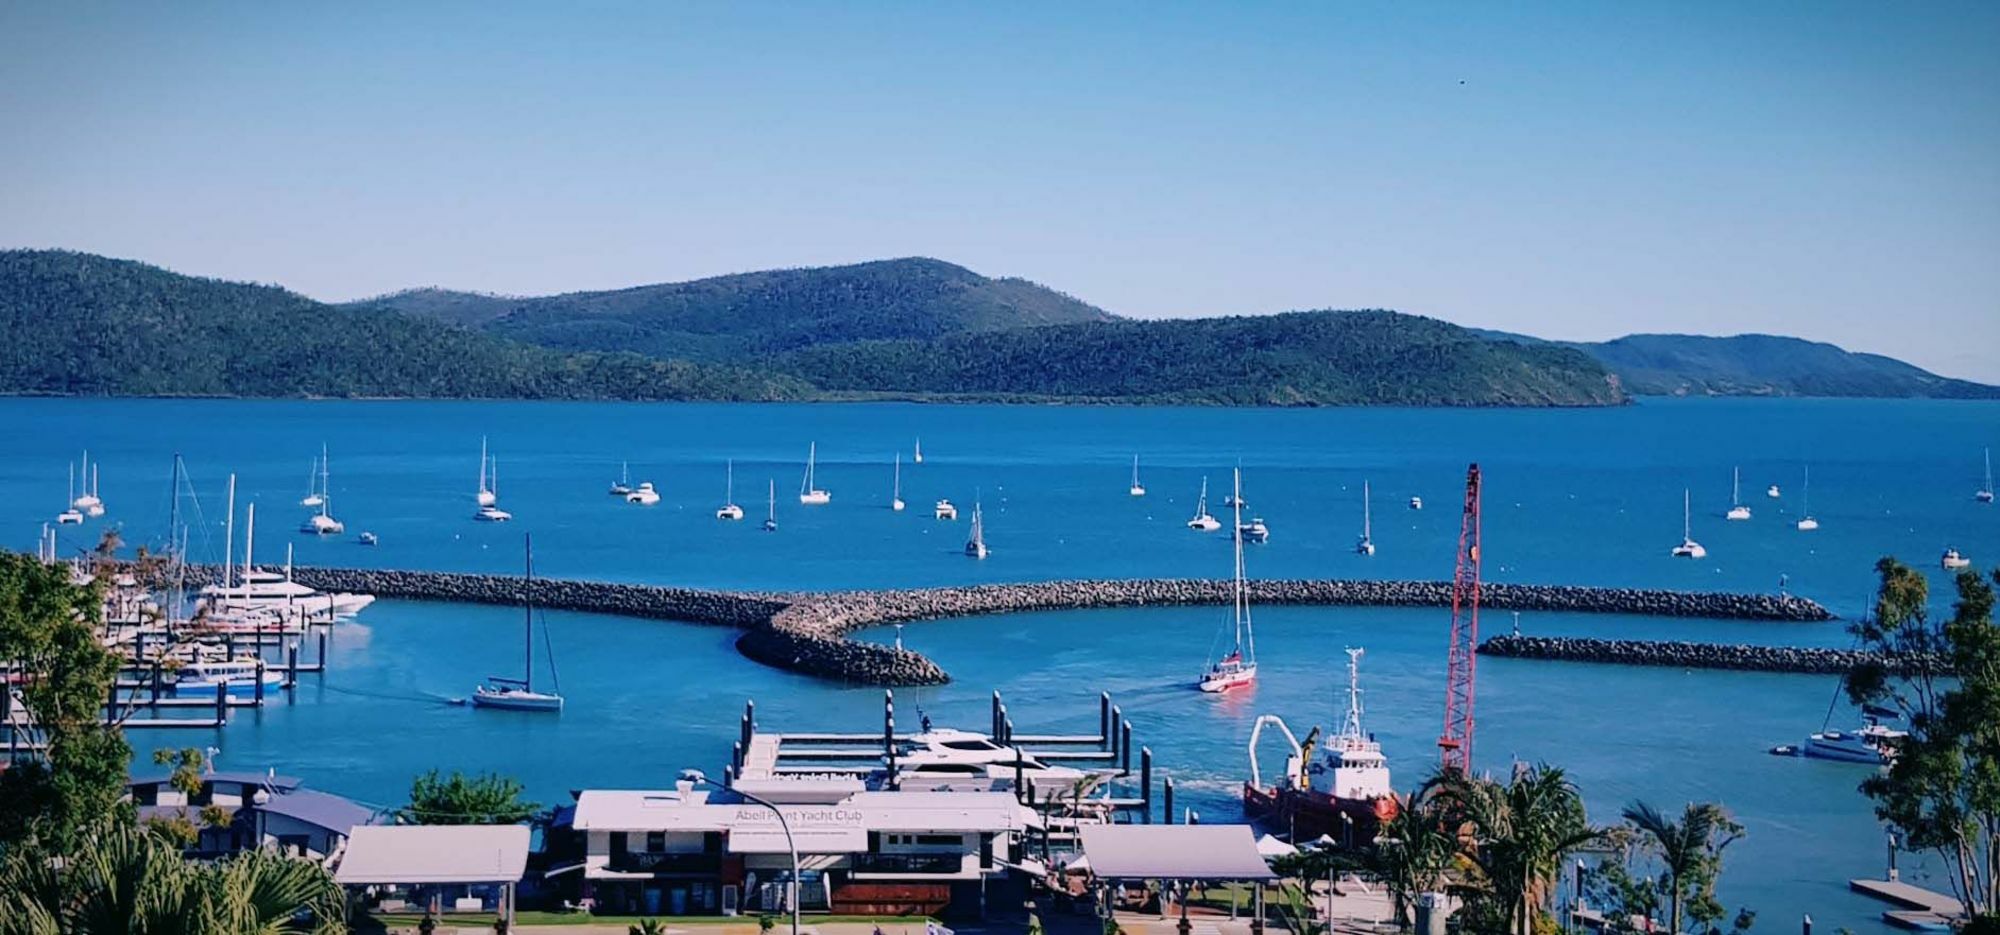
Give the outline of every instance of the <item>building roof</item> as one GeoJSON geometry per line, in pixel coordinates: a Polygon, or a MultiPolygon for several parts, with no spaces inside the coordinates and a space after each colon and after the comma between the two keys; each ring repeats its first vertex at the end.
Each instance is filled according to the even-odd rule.
{"type": "Polygon", "coordinates": [[[376,811],[338,795],[307,789],[299,789],[291,792],[272,796],[267,801],[256,806],[259,811],[292,819],[345,835],[354,827],[380,823],[376,811]]]}
{"type": "MultiPolygon", "coordinates": [[[[838,802],[825,805],[779,803],[797,835],[809,828],[836,825],[845,829],[887,832],[998,832],[1022,830],[1037,823],[1037,815],[1007,792],[874,791],[857,793],[838,802]]],[[[726,792],[711,796],[703,792],[627,790],[585,790],[579,793],[572,827],[578,830],[646,831],[767,831],[768,810],[726,792]]]]}
{"type": "Polygon", "coordinates": [[[1080,828],[1083,850],[1095,875],[1109,879],[1159,879],[1249,881],[1276,878],[1259,852],[1252,830],[1246,825],[1194,825],[1099,825],[1080,828]]]}
{"type": "Polygon", "coordinates": [[[353,829],[334,879],[342,885],[393,884],[496,883],[519,881],[525,871],[530,841],[530,829],[524,825],[359,826],[353,829]]]}

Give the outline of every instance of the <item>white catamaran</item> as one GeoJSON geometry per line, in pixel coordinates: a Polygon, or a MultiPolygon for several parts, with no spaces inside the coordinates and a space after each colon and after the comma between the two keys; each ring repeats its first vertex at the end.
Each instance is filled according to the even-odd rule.
{"type": "Polygon", "coordinates": [[[1743,521],[1751,519],[1751,510],[1742,501],[1740,495],[1740,467],[1733,469],[1732,480],[1732,504],[1726,515],[1726,519],[1733,521],[1743,521]]]}
{"type": "MultiPolygon", "coordinates": [[[[1253,633],[1245,584],[1244,538],[1240,505],[1235,508],[1233,607],[1233,643],[1229,652],[1209,665],[1198,681],[1198,687],[1202,692],[1217,693],[1253,684],[1257,670],[1253,633]]],[[[1240,469],[1235,474],[1235,501],[1241,502],[1240,469]]]]}
{"type": "Polygon", "coordinates": [[[816,443],[810,443],[809,448],[809,456],[798,499],[802,505],[823,505],[830,502],[830,493],[816,485],[816,443]]]}
{"type": "Polygon", "coordinates": [[[716,510],[716,518],[726,520],[739,521],[744,518],[744,510],[733,501],[733,459],[729,459],[726,463],[726,473],[725,504],[716,510]]]}
{"type": "Polygon", "coordinates": [[[1372,540],[1372,516],[1370,487],[1368,482],[1364,480],[1363,493],[1364,508],[1363,523],[1363,529],[1355,547],[1357,554],[1368,556],[1375,555],[1376,547],[1372,540]]]}
{"type": "Polygon", "coordinates": [[[58,525],[82,524],[85,520],[84,514],[75,506],[76,496],[76,462],[70,462],[69,469],[68,492],[65,502],[65,510],[59,513],[56,521],[58,525]]]}
{"type": "Polygon", "coordinates": [[[552,691],[540,693],[534,689],[534,628],[533,573],[531,536],[524,536],[525,561],[524,612],[524,671],[522,679],[489,675],[487,684],[478,686],[470,699],[475,706],[520,711],[560,713],[564,705],[545,620],[542,627],[545,646],[548,652],[552,691]]]}
{"type": "Polygon", "coordinates": [[[319,470],[318,486],[308,499],[318,501],[313,505],[318,507],[318,511],[308,516],[299,527],[301,533],[316,535],[336,535],[344,533],[345,525],[330,515],[330,479],[329,460],[324,446],[318,462],[319,470]]]}
{"type": "Polygon", "coordinates": [[[105,514],[105,504],[99,495],[97,469],[90,463],[87,449],[82,456],[83,467],[78,478],[83,488],[82,493],[72,499],[70,506],[89,517],[99,517],[105,514]]]}
{"type": "Polygon", "coordinates": [[[1199,531],[1213,531],[1220,528],[1220,523],[1209,512],[1207,504],[1208,484],[1207,478],[1204,476],[1195,512],[1193,517],[1187,521],[1187,526],[1191,529],[1199,531]]]}
{"type": "Polygon", "coordinates": [[[1671,556],[1693,559],[1705,558],[1707,552],[1703,546],[1691,538],[1691,492],[1684,488],[1684,532],[1683,541],[1671,550],[1671,556]]]}
{"type": "Polygon", "coordinates": [[[489,468],[490,462],[486,438],[482,436],[478,485],[475,498],[477,506],[484,508],[495,506],[497,502],[497,479],[489,478],[489,468]]]}

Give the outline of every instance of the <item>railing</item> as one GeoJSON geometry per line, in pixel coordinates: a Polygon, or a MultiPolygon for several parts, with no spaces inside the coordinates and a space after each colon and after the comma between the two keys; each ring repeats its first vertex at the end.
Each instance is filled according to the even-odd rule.
{"type": "Polygon", "coordinates": [[[645,852],[613,853],[607,863],[609,870],[620,872],[706,874],[720,872],[720,859],[718,855],[703,853],[688,854],[645,852]]]}
{"type": "Polygon", "coordinates": [[[859,854],[851,857],[851,865],[854,872],[868,873],[929,874],[955,874],[964,870],[965,854],[859,854]]]}

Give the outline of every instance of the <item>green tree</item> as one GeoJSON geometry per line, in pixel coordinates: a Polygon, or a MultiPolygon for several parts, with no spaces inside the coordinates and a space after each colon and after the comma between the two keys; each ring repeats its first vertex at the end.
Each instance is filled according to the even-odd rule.
{"type": "Polygon", "coordinates": [[[1475,871],[1482,890],[1472,908],[1492,916],[1490,927],[1521,935],[1530,935],[1545,913],[1567,855],[1602,838],[1602,832],[1589,824],[1581,797],[1562,769],[1546,765],[1518,766],[1505,786],[1487,778],[1474,778],[1455,771],[1440,775],[1435,802],[1450,820],[1443,826],[1463,828],[1461,851],[1475,871]]]}
{"type": "Polygon", "coordinates": [[[1439,806],[1425,789],[1410,796],[1409,804],[1384,824],[1371,857],[1372,868],[1383,879],[1394,907],[1397,923],[1406,926],[1412,922],[1414,902],[1419,894],[1444,890],[1447,874],[1457,857],[1459,842],[1447,828],[1439,806]]]}
{"type": "Polygon", "coordinates": [[[1909,732],[1896,744],[1890,768],[1863,781],[1860,790],[1874,801],[1877,815],[1898,830],[1909,847],[1934,851],[1949,870],[1954,892],[1975,918],[2000,915],[2000,629],[1993,621],[1995,594],[1992,584],[1967,569],[1954,576],[1957,598],[1950,618],[1941,622],[1930,619],[1926,576],[1888,556],[1877,563],[1880,585],[1873,614],[1851,627],[1864,648],[1875,651],[1877,661],[1853,670],[1845,681],[1850,698],[1858,704],[1889,707],[1901,712],[1909,732]]]}
{"type": "Polygon", "coordinates": [[[456,770],[447,777],[434,769],[413,780],[409,804],[399,813],[405,822],[415,824],[514,824],[528,820],[540,810],[539,804],[522,800],[523,787],[518,780],[494,772],[470,777],[456,770]]]}
{"type": "Polygon", "coordinates": [[[165,935],[304,935],[338,935],[345,932],[343,892],[318,863],[262,851],[245,852],[211,863],[186,862],[175,844],[128,824],[110,824],[94,830],[60,860],[38,843],[9,848],[0,862],[0,935],[64,935],[109,932],[141,932],[165,935]]]}
{"type": "Polygon", "coordinates": [[[41,838],[58,854],[68,850],[94,825],[130,820],[130,807],[122,803],[131,753],[119,731],[103,723],[102,711],[114,684],[118,661],[98,641],[102,610],[102,583],[72,583],[67,565],[45,565],[33,556],[0,551],[0,657],[22,665],[21,702],[47,746],[41,759],[20,762],[0,773],[0,846],[41,838]]]}
{"type": "Polygon", "coordinates": [[[1714,895],[1714,887],[1722,869],[1722,850],[1743,835],[1743,830],[1720,805],[1713,803],[1689,803],[1676,822],[1645,802],[1635,802],[1622,813],[1642,848],[1657,858],[1662,870],[1655,884],[1669,906],[1669,933],[1681,933],[1684,912],[1698,922],[1711,924],[1725,913],[1714,895]]]}

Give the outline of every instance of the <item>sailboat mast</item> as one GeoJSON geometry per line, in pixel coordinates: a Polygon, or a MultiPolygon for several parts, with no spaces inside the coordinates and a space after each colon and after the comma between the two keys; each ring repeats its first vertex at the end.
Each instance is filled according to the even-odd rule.
{"type": "Polygon", "coordinates": [[[488,490],[487,472],[488,462],[488,455],[487,438],[482,435],[479,469],[478,491],[483,493],[488,490]]]}
{"type": "Polygon", "coordinates": [[[726,463],[726,493],[725,500],[726,504],[733,504],[733,459],[729,459],[726,463]]]}
{"type": "Polygon", "coordinates": [[[524,576],[524,689],[531,692],[532,688],[533,667],[532,662],[533,584],[532,543],[531,534],[524,534],[525,569],[524,576]]]}
{"type": "Polygon", "coordinates": [[[246,533],[245,552],[243,566],[243,580],[247,588],[248,580],[252,570],[252,556],[254,548],[254,514],[255,502],[253,501],[246,508],[246,533]]]}
{"type": "Polygon", "coordinates": [[[1233,525],[1234,566],[1233,601],[1235,648],[1238,653],[1242,653],[1244,641],[1243,631],[1245,614],[1243,538],[1241,519],[1241,486],[1240,468],[1235,470],[1233,481],[1234,490],[1233,525]]]}
{"type": "Polygon", "coordinates": [[[236,477],[233,473],[229,475],[227,489],[227,514],[225,534],[225,559],[223,567],[224,575],[222,585],[225,590],[232,586],[231,578],[233,570],[234,509],[236,477]]]}
{"type": "Polygon", "coordinates": [[[900,452],[896,452],[894,459],[894,467],[892,477],[892,499],[900,499],[900,452]]]}
{"type": "Polygon", "coordinates": [[[1364,522],[1363,539],[1371,538],[1372,517],[1371,512],[1371,499],[1369,482],[1364,480],[1364,522]]]}
{"type": "Polygon", "coordinates": [[[320,515],[324,517],[329,514],[330,488],[329,478],[330,472],[327,448],[324,444],[320,461],[320,515]]]}
{"type": "Polygon", "coordinates": [[[1732,479],[1732,506],[1737,506],[1741,505],[1740,491],[1740,466],[1733,468],[1732,479]]]}
{"type": "Polygon", "coordinates": [[[1684,541],[1691,538],[1691,492],[1684,488],[1684,541]]]}

